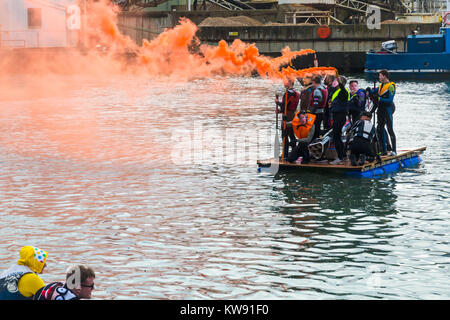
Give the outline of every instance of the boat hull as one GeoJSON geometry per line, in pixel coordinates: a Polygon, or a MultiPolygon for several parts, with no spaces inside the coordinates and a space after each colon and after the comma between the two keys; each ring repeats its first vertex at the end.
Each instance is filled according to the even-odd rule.
{"type": "Polygon", "coordinates": [[[378,71],[384,69],[389,70],[392,79],[414,78],[417,79],[446,79],[450,78],[450,53],[401,53],[393,54],[371,53],[367,53],[366,56],[365,73],[367,77],[372,78],[377,75],[378,71]]]}

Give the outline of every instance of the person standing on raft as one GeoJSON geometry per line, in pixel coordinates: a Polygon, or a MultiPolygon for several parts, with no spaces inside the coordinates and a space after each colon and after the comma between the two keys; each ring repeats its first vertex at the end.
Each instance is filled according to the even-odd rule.
{"type": "Polygon", "coordinates": [[[281,103],[276,95],[275,102],[277,106],[276,112],[283,114],[282,136],[283,140],[283,160],[287,159],[287,157],[289,150],[289,146],[295,149],[296,143],[296,139],[293,131],[292,126],[288,126],[287,123],[293,120],[297,109],[300,98],[300,94],[293,88],[294,82],[293,80],[288,78],[284,81],[284,85],[286,90],[284,94],[281,103]]]}
{"type": "Polygon", "coordinates": [[[332,116],[333,120],[332,125],[332,135],[338,157],[337,159],[331,162],[331,164],[339,164],[343,162],[345,155],[345,147],[342,141],[341,137],[342,133],[342,129],[346,122],[347,118],[348,108],[348,104],[350,100],[350,94],[349,90],[345,86],[347,81],[345,77],[341,76],[338,79],[338,89],[333,92],[331,99],[331,104],[330,109],[332,116]]]}
{"type": "Polygon", "coordinates": [[[304,77],[306,78],[297,78],[297,79],[302,87],[301,86],[300,93],[300,103],[299,101],[300,106],[300,110],[305,111],[309,110],[309,108],[311,104],[311,97],[313,89],[313,86],[309,77],[304,77]]]}
{"type": "MultiPolygon", "coordinates": [[[[324,119],[324,113],[328,95],[327,89],[322,85],[320,76],[315,76],[312,81],[313,85],[313,89],[311,95],[311,101],[310,105],[309,112],[316,115],[315,124],[314,122],[315,127],[315,131],[314,133],[313,140],[319,137],[321,133],[321,125],[324,119]]],[[[325,123],[324,126],[325,128],[325,123]]]]}
{"type": "Polygon", "coordinates": [[[324,86],[326,87],[327,91],[327,97],[325,105],[324,113],[323,118],[324,127],[325,131],[327,131],[331,129],[331,114],[330,110],[331,102],[331,98],[333,94],[338,88],[338,81],[336,80],[336,76],[332,75],[326,75],[324,79],[324,86]]]}
{"type": "Polygon", "coordinates": [[[349,84],[349,88],[351,97],[349,103],[349,114],[351,121],[352,125],[356,123],[360,119],[361,115],[365,110],[366,98],[366,93],[364,89],[359,89],[358,80],[351,80],[349,84]]]}
{"type": "Polygon", "coordinates": [[[396,137],[393,128],[393,115],[395,111],[394,97],[396,93],[396,83],[389,81],[389,72],[386,70],[381,70],[378,74],[381,85],[377,88],[369,89],[369,94],[377,96],[378,101],[377,116],[378,123],[377,128],[377,134],[381,142],[381,155],[387,155],[389,148],[388,133],[391,144],[391,155],[396,155],[396,137]]]}

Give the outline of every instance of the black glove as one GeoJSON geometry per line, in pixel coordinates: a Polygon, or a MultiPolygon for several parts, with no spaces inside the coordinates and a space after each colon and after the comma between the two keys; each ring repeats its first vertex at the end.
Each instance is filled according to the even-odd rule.
{"type": "Polygon", "coordinates": [[[286,121],[287,120],[287,116],[285,115],[283,115],[282,118],[283,121],[286,121]]]}

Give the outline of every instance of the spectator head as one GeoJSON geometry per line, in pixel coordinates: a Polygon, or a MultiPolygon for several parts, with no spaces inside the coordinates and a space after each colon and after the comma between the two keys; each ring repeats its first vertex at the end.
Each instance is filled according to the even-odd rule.
{"type": "Polygon", "coordinates": [[[92,268],[85,266],[81,265],[77,265],[69,268],[66,273],[66,284],[69,289],[80,299],[90,299],[91,297],[92,290],[94,290],[94,285],[95,273],[92,268]]]}

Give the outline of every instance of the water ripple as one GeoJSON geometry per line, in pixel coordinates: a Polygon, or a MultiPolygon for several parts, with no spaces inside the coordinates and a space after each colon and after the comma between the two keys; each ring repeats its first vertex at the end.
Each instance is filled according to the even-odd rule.
{"type": "MultiPolygon", "coordinates": [[[[189,83],[170,83],[148,79],[113,78],[102,83],[69,79],[72,89],[60,95],[0,102],[0,216],[2,241],[0,260],[5,266],[17,259],[17,252],[21,245],[32,244],[49,250],[48,272],[42,276],[46,282],[61,280],[68,265],[74,263],[85,263],[93,266],[97,273],[95,298],[104,299],[391,299],[449,299],[449,158],[448,154],[450,125],[449,119],[450,83],[399,82],[396,98],[395,128],[401,149],[427,145],[423,165],[375,180],[361,180],[314,174],[281,173],[275,176],[257,174],[254,161],[225,162],[220,157],[211,162],[177,162],[173,157],[188,149],[196,156],[203,156],[201,146],[215,150],[222,146],[232,150],[234,142],[226,139],[226,128],[244,137],[250,132],[248,148],[256,147],[257,132],[274,129],[273,98],[275,91],[282,92],[282,86],[262,79],[223,78],[196,80],[189,83]],[[194,138],[190,147],[178,143],[183,136],[172,137],[173,130],[183,128],[183,134],[194,138]],[[195,130],[200,123],[203,129],[214,130],[215,135],[198,135],[195,130]]],[[[268,157],[273,130],[259,145],[257,157],[268,157]]],[[[360,78],[361,88],[371,84],[360,78]]]]}

